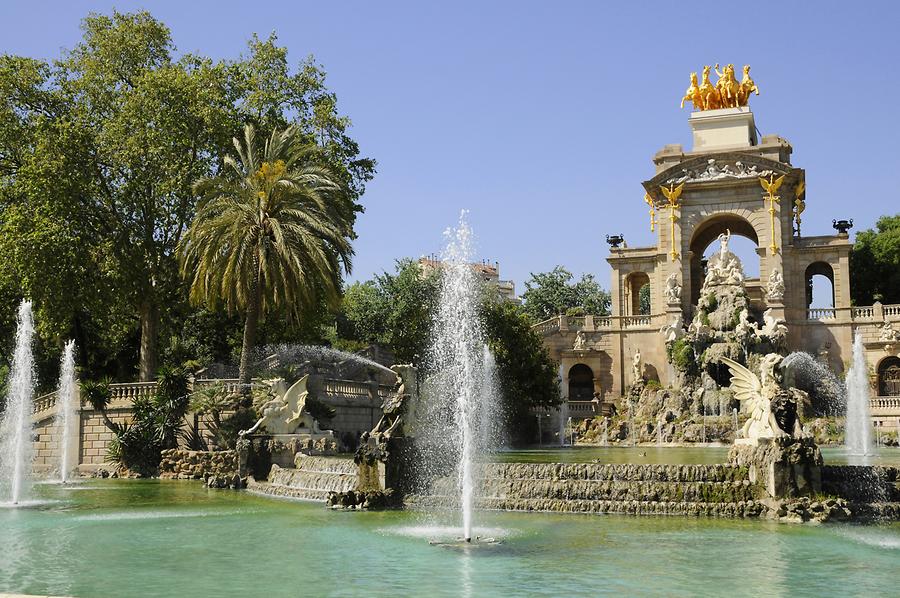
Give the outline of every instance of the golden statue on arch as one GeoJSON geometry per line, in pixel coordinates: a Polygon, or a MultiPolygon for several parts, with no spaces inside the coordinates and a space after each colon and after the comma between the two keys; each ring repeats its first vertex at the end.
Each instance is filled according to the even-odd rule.
{"type": "Polygon", "coordinates": [[[713,67],[706,65],[703,69],[702,80],[698,83],[697,72],[692,72],[690,76],[690,85],[682,99],[681,104],[682,109],[686,100],[693,104],[694,110],[702,111],[723,108],[747,107],[750,95],[755,92],[759,96],[759,90],[749,73],[751,68],[748,64],[743,67],[743,75],[741,81],[736,80],[734,64],[729,64],[724,67],[723,71],[719,73],[719,64],[715,64],[715,70],[718,80],[714,85],[710,80],[710,75],[713,67]]]}

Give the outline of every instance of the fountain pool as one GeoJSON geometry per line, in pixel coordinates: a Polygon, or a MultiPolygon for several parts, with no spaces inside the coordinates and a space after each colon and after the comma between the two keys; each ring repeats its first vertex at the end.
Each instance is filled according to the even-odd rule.
{"type": "Polygon", "coordinates": [[[49,502],[39,509],[0,509],[0,592],[85,596],[266,596],[429,595],[433,596],[586,595],[690,595],[723,593],[736,596],[783,595],[831,595],[839,588],[852,588],[856,595],[887,595],[896,589],[895,567],[900,554],[900,526],[792,526],[768,522],[664,517],[593,516],[480,512],[474,533],[502,539],[502,544],[476,549],[431,547],[425,539],[447,539],[459,534],[457,514],[438,521],[416,512],[333,512],[317,504],[273,500],[239,492],[207,490],[197,483],[154,481],[92,480],[78,486],[37,486],[34,491],[49,502]]]}

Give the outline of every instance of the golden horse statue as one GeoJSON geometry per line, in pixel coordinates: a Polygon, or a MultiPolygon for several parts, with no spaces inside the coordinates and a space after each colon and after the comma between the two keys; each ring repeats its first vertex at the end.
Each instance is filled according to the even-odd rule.
{"type": "Polygon", "coordinates": [[[750,65],[744,65],[743,70],[743,74],[738,93],[739,106],[747,106],[750,95],[754,92],[759,95],[759,90],[755,83],[749,75],[750,69],[750,65]]]}
{"type": "Polygon", "coordinates": [[[737,81],[734,74],[734,65],[730,64],[726,65],[723,73],[719,73],[718,69],[720,65],[716,64],[715,69],[719,78],[716,84],[716,88],[719,95],[719,105],[723,108],[730,108],[738,106],[738,94],[740,89],[740,85],[737,81]]]}
{"type": "Polygon", "coordinates": [[[681,101],[682,109],[686,100],[693,104],[693,109],[702,111],[723,108],[733,108],[747,106],[750,97],[753,93],[760,94],[759,90],[749,74],[750,68],[749,64],[743,67],[743,78],[739,83],[735,76],[735,65],[730,63],[724,67],[723,72],[719,72],[719,64],[715,64],[715,70],[719,80],[714,84],[709,80],[713,67],[708,65],[704,66],[699,85],[696,72],[691,73],[690,79],[691,83],[681,101]]]}
{"type": "Polygon", "coordinates": [[[695,109],[702,109],[703,105],[703,97],[700,91],[697,74],[696,72],[691,72],[690,79],[691,83],[684,96],[681,102],[681,108],[683,108],[685,101],[691,101],[695,109]]]}
{"type": "Polygon", "coordinates": [[[711,83],[709,79],[711,68],[709,65],[703,67],[702,81],[699,90],[702,100],[702,105],[701,110],[707,110],[714,109],[719,107],[719,95],[715,86],[711,83]]]}

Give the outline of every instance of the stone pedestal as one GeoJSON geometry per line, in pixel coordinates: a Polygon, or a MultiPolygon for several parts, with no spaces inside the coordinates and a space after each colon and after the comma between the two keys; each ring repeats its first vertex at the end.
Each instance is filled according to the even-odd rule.
{"type": "Polygon", "coordinates": [[[692,112],[689,121],[693,134],[693,152],[730,148],[747,147],[757,145],[756,129],[752,112],[746,107],[692,112]]]}
{"type": "Polygon", "coordinates": [[[729,454],[729,463],[739,467],[747,467],[751,483],[758,483],[763,486],[770,497],[780,499],[814,495],[821,491],[821,469],[823,461],[820,451],[811,438],[783,438],[761,438],[755,441],[740,439],[736,441],[729,454]]]}

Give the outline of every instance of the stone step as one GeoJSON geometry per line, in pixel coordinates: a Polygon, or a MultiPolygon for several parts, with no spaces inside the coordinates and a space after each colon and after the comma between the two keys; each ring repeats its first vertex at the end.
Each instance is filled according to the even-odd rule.
{"type": "Polygon", "coordinates": [[[356,463],[351,459],[331,457],[298,455],[295,461],[296,470],[324,473],[331,473],[352,475],[356,475],[358,467],[356,463]]]}
{"type": "MultiPolygon", "coordinates": [[[[753,500],[730,502],[658,501],[622,500],[570,500],[546,498],[506,498],[492,497],[475,499],[475,508],[487,510],[581,513],[615,513],[635,515],[672,515],[726,517],[757,517],[767,510],[763,503],[753,500]]],[[[407,504],[413,507],[426,508],[458,508],[458,497],[416,495],[407,497],[407,504]]]]}
{"type": "MultiPolygon", "coordinates": [[[[534,499],[545,498],[557,500],[604,500],[621,501],[626,500],[692,502],[739,502],[759,498],[760,489],[747,481],[739,482],[631,482],[592,480],[481,480],[476,489],[476,495],[484,498],[513,499],[534,499]]],[[[437,495],[452,496],[455,492],[455,480],[439,480],[431,490],[437,495]]]]}
{"type": "Polygon", "coordinates": [[[255,492],[272,496],[320,502],[325,502],[331,491],[311,488],[299,488],[291,487],[265,482],[258,482],[254,480],[248,480],[247,489],[252,492],[255,492]]]}
{"type": "Polygon", "coordinates": [[[743,481],[748,479],[748,472],[746,468],[721,464],[711,465],[688,465],[606,464],[584,463],[567,464],[549,463],[536,464],[526,463],[486,463],[476,465],[475,476],[480,479],[575,480],[644,481],[675,482],[726,482],[743,481]]]}

